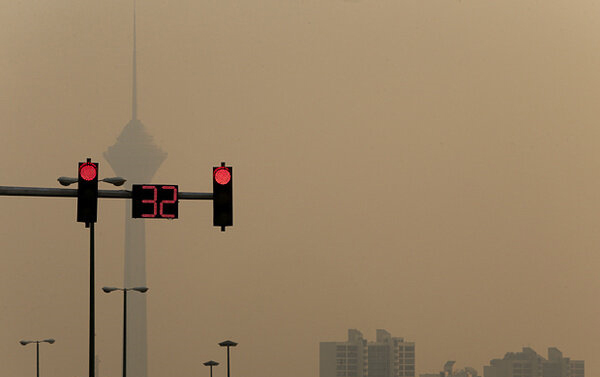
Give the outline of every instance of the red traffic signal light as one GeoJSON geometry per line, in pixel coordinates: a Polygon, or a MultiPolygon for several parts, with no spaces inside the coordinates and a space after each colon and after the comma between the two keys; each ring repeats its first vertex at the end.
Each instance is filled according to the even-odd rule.
{"type": "Polygon", "coordinates": [[[79,177],[82,179],[86,181],[91,181],[98,177],[97,171],[98,167],[96,163],[81,163],[79,169],[79,177]]]}
{"type": "Polygon", "coordinates": [[[219,167],[214,170],[214,178],[215,182],[221,185],[225,185],[229,183],[231,179],[231,173],[230,168],[226,167],[219,167]]]}
{"type": "Polygon", "coordinates": [[[77,221],[86,223],[87,224],[97,222],[97,210],[98,188],[98,163],[92,162],[89,158],[87,162],[80,162],[78,171],[77,206],[77,221]]]}
{"type": "Polygon", "coordinates": [[[221,230],[224,231],[226,226],[233,226],[233,210],[232,187],[232,167],[222,163],[222,166],[218,167],[213,167],[213,225],[221,227],[221,230]]]}

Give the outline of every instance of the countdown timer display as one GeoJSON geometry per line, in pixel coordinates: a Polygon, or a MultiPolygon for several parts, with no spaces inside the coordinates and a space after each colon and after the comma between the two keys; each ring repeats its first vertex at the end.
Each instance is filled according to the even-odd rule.
{"type": "Polygon", "coordinates": [[[132,185],[132,218],[141,218],[174,219],[178,218],[178,185],[173,185],[146,184],[144,185],[132,185]]]}

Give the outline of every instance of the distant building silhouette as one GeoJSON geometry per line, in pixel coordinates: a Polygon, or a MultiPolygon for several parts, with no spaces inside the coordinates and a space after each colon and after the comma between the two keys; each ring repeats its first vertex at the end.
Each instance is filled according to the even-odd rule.
{"type": "Polygon", "coordinates": [[[443,370],[438,373],[426,374],[420,374],[419,377],[478,377],[478,371],[471,367],[466,367],[462,369],[458,370],[453,369],[455,361],[447,361],[444,366],[443,370]]]}
{"type": "Polygon", "coordinates": [[[415,342],[405,342],[403,338],[393,337],[385,330],[377,329],[375,342],[367,342],[360,331],[353,329],[348,329],[348,341],[338,342],[320,342],[320,377],[415,377],[415,342]]]}
{"type": "MultiPolygon", "coordinates": [[[[131,184],[138,184],[151,183],[152,178],[168,154],[155,144],[152,137],[143,123],[138,119],[137,108],[136,22],[135,0],[133,0],[133,41],[132,64],[132,112],[131,119],[122,130],[115,143],[106,150],[104,156],[116,174],[127,179],[125,189],[131,189],[131,184]]],[[[127,375],[131,377],[147,377],[147,330],[146,295],[131,295],[127,297],[128,302],[127,331],[127,363],[126,367],[127,375]]],[[[124,287],[146,286],[146,263],[145,220],[131,218],[131,200],[125,202],[124,287]]]]}
{"type": "Polygon", "coordinates": [[[522,352],[512,352],[506,353],[503,359],[494,359],[490,361],[490,365],[484,367],[484,377],[584,377],[584,361],[580,360],[572,360],[563,356],[562,352],[553,347],[548,348],[548,359],[536,353],[532,348],[524,347],[522,352]]]}

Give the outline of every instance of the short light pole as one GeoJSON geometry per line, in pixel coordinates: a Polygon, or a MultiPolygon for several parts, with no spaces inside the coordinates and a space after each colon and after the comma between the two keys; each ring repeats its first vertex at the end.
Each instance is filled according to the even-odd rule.
{"type": "Polygon", "coordinates": [[[212,370],[213,366],[215,366],[219,365],[219,363],[215,361],[211,360],[204,363],[203,364],[210,367],[210,377],[212,377],[212,370]]]}
{"type": "MultiPolygon", "coordinates": [[[[88,359],[89,369],[89,377],[95,377],[95,297],[95,257],[94,222],[86,223],[86,227],[90,227],[90,285],[89,290],[90,294],[89,307],[89,355],[88,359]]],[[[100,181],[112,184],[119,187],[127,181],[121,177],[102,178],[100,181]]],[[[60,176],[57,180],[62,186],[68,186],[78,182],[78,178],[60,176]]],[[[92,159],[88,158],[86,162],[90,163],[92,159]]]]}
{"type": "Polygon", "coordinates": [[[19,342],[22,346],[26,346],[28,344],[32,343],[36,343],[36,376],[39,377],[39,343],[41,343],[45,342],[51,344],[52,344],[56,341],[53,339],[47,339],[43,340],[32,340],[34,341],[26,340],[22,340],[19,342]]]}
{"type": "Polygon", "coordinates": [[[121,288],[111,287],[103,287],[102,289],[105,293],[109,293],[118,290],[123,292],[123,344],[122,377],[126,377],[126,353],[127,345],[126,341],[127,327],[127,291],[136,291],[142,293],[147,292],[148,288],[146,287],[121,288]]]}
{"type": "Polygon", "coordinates": [[[219,346],[223,347],[227,347],[227,377],[230,377],[230,353],[229,348],[237,346],[238,343],[234,342],[230,340],[227,340],[220,343],[219,342],[219,346]]]}

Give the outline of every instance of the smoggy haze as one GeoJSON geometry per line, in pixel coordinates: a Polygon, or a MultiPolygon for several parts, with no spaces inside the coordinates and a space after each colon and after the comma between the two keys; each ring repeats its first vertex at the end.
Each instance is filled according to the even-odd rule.
{"type": "MultiPolygon", "coordinates": [[[[234,226],[223,233],[212,227],[211,203],[181,201],[178,221],[147,221],[148,369],[150,377],[209,375],[202,362],[212,359],[225,363],[225,351],[216,344],[228,338],[240,343],[232,352],[232,377],[317,377],[319,341],[344,340],[348,328],[358,328],[371,338],[378,327],[416,342],[417,373],[438,372],[447,359],[482,370],[489,360],[529,345],[541,353],[555,345],[568,356],[586,361],[587,376],[599,374],[600,220],[600,36],[598,1],[534,0],[232,0],[170,1],[146,0],[137,2],[138,116],[167,155],[153,182],[178,184],[182,191],[211,191],[211,167],[225,161],[235,167],[234,226]]],[[[0,185],[58,187],[57,176],[76,174],[77,162],[89,157],[99,162],[101,177],[115,175],[103,155],[131,117],[131,1],[30,1],[3,1],[0,13],[0,185]]],[[[40,346],[43,377],[81,377],[87,374],[88,308],[88,232],[75,220],[75,199],[0,197],[0,365],[5,376],[29,376],[35,373],[35,349],[18,345],[20,339],[54,337],[56,344],[40,346]]],[[[123,285],[124,201],[100,199],[96,258],[97,352],[101,360],[99,377],[119,376],[121,368],[122,299],[100,293],[101,285],[123,285]]],[[[225,376],[223,364],[215,369],[215,376],[225,376]]]]}

